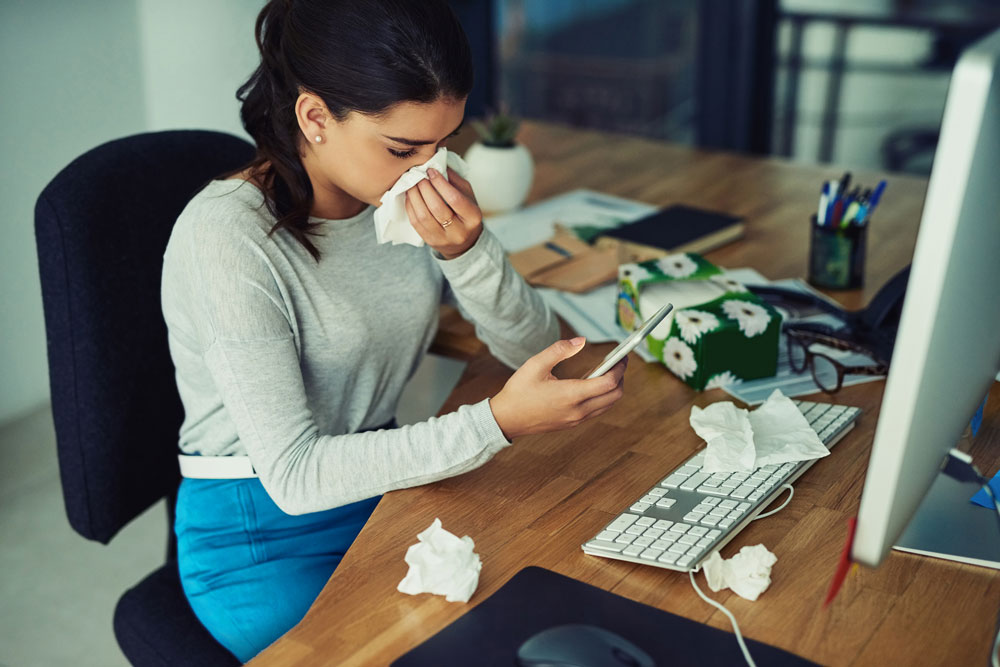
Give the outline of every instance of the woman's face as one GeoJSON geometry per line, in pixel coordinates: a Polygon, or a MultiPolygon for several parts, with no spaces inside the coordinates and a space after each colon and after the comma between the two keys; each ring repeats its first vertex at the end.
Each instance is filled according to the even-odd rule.
{"type": "Polygon", "coordinates": [[[303,151],[303,162],[313,183],[317,205],[324,200],[349,202],[348,198],[375,206],[379,205],[381,197],[408,169],[426,162],[448,138],[457,132],[463,122],[466,99],[442,99],[429,103],[401,102],[377,117],[351,112],[342,122],[331,118],[328,113],[300,113],[300,125],[307,143],[303,151]],[[316,136],[322,137],[320,142],[315,141],[316,136]]]}

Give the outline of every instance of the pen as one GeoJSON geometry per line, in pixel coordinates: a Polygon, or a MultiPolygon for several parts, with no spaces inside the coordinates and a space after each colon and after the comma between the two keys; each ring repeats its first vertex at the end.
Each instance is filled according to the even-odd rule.
{"type": "Polygon", "coordinates": [[[828,204],[828,184],[824,182],[819,201],[819,205],[817,215],[817,223],[820,227],[825,224],[828,204]]]}
{"type": "Polygon", "coordinates": [[[866,221],[870,218],[880,199],[887,185],[887,181],[883,180],[878,183],[871,196],[866,214],[865,221],[866,221]]]}
{"type": "Polygon", "coordinates": [[[572,253],[558,245],[550,241],[545,243],[545,247],[567,258],[572,257],[572,253]]]}

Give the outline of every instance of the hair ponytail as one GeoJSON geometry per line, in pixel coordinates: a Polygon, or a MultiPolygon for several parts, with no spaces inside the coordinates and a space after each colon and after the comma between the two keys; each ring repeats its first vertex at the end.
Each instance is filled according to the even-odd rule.
{"type": "Polygon", "coordinates": [[[266,192],[265,204],[276,220],[271,233],[284,228],[319,261],[319,252],[310,239],[317,225],[309,221],[314,192],[299,155],[300,133],[294,107],[302,89],[320,96],[336,120],[343,120],[352,111],[376,115],[403,101],[431,102],[443,96],[465,98],[472,86],[471,53],[463,30],[445,0],[269,0],[258,16],[254,32],[261,59],[259,66],[237,92],[242,124],[257,144],[257,155],[246,168],[266,192]]]}

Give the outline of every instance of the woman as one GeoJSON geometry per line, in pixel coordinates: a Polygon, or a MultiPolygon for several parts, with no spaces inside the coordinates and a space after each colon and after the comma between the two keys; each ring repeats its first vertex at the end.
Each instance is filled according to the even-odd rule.
{"type": "Polygon", "coordinates": [[[241,660],[248,660],[300,620],[375,507],[380,494],[457,475],[480,466],[517,436],[566,428],[605,411],[621,396],[624,365],[594,380],[556,380],[551,367],[580,350],[584,340],[559,341],[556,318],[510,266],[495,238],[483,229],[481,213],[468,183],[455,173],[432,173],[406,194],[408,218],[429,247],[376,244],[372,207],[406,170],[427,161],[461,123],[472,78],[468,41],[443,0],[276,0],[263,8],[255,29],[262,63],[239,92],[243,124],[258,146],[257,157],[244,171],[211,183],[191,201],[176,223],[165,255],[162,302],[185,415],[179,445],[188,462],[177,503],[178,560],[184,590],[197,616],[215,637],[241,660]],[[442,298],[456,303],[497,358],[517,370],[497,396],[419,424],[396,429],[392,421],[401,391],[433,339],[442,298]],[[195,464],[219,461],[229,466],[216,475],[195,464]]]}

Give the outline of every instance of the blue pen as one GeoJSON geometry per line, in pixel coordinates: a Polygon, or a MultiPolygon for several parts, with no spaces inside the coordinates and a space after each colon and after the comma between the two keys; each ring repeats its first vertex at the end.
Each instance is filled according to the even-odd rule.
{"type": "Polygon", "coordinates": [[[884,191],[887,185],[886,181],[882,179],[876,187],[871,197],[868,208],[869,215],[872,213],[879,202],[880,198],[884,191]]]}

